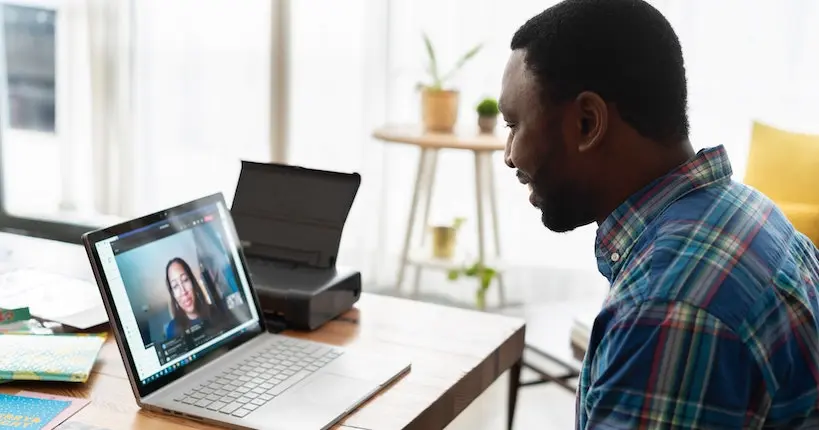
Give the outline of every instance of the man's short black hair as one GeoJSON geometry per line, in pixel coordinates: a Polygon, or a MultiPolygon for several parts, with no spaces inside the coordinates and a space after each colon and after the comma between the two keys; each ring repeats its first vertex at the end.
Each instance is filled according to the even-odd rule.
{"type": "Polygon", "coordinates": [[[615,105],[624,120],[645,137],[663,142],[688,138],[687,95],[685,71],[680,43],[669,22],[655,8],[641,0],[566,0],[548,9],[526,22],[515,34],[511,43],[511,50],[525,50],[525,61],[543,88],[545,100],[558,103],[572,99],[583,91],[594,91],[607,102],[615,105]]]}

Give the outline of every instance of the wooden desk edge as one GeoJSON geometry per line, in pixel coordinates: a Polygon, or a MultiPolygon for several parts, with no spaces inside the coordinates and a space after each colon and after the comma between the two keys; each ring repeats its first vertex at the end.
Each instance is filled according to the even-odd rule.
{"type": "Polygon", "coordinates": [[[450,423],[474,401],[481,394],[505,372],[522,359],[525,343],[525,324],[522,323],[516,332],[487,357],[471,372],[466,373],[463,377],[443,394],[440,399],[416,417],[405,429],[427,429],[434,428],[442,422],[450,423]],[[476,392],[476,395],[469,395],[476,392]]]}

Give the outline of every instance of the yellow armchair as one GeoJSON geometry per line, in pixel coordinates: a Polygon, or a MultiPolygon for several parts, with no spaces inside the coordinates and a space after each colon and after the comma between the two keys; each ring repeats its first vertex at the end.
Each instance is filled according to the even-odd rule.
{"type": "Polygon", "coordinates": [[[789,132],[754,121],[747,167],[744,182],[762,192],[774,201],[785,214],[797,230],[808,236],[819,247],[819,136],[789,132]]]}

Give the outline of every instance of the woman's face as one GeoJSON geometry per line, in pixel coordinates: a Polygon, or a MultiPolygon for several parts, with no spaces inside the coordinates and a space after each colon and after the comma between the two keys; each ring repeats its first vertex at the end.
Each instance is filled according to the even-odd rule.
{"type": "Polygon", "coordinates": [[[190,314],[195,311],[195,304],[193,288],[193,281],[188,276],[182,265],[178,263],[172,263],[168,269],[168,278],[174,298],[184,312],[190,314]]]}

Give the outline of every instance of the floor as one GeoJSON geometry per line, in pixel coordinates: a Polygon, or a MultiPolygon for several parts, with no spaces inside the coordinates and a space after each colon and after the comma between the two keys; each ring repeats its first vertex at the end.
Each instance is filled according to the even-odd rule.
{"type": "MultiPolygon", "coordinates": [[[[562,388],[547,384],[523,388],[519,393],[518,404],[514,426],[514,430],[566,430],[574,427],[575,413],[575,396],[562,388]]],[[[508,374],[503,376],[449,425],[445,430],[497,430],[506,429],[506,401],[508,378],[508,374]]]]}
{"type": "Polygon", "coordinates": [[[515,419],[515,429],[565,430],[573,428],[575,424],[575,396],[561,388],[551,385],[540,385],[542,386],[525,387],[519,394],[519,403],[515,419]]]}

